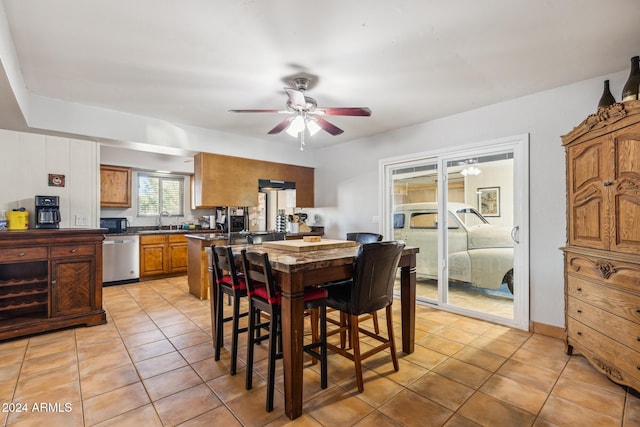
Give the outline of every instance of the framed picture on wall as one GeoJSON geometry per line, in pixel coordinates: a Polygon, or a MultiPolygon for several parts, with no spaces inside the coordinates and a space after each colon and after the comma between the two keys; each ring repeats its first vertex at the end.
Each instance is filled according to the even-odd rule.
{"type": "Polygon", "coordinates": [[[500,217],[500,187],[486,187],[484,188],[477,188],[478,200],[478,207],[479,211],[483,216],[490,217],[500,217]]]}

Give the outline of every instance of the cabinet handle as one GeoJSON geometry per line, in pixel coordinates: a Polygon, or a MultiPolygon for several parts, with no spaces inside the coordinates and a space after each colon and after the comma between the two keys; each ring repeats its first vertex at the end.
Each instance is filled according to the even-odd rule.
{"type": "Polygon", "coordinates": [[[606,181],[602,184],[605,186],[610,186],[614,183],[610,181],[606,181]]]}
{"type": "Polygon", "coordinates": [[[25,256],[25,252],[21,252],[17,255],[20,257],[21,257],[25,256]]]}
{"type": "Polygon", "coordinates": [[[636,311],[636,313],[640,314],[640,308],[637,308],[636,311]]]}
{"type": "Polygon", "coordinates": [[[76,250],[75,248],[70,251],[72,253],[76,253],[77,252],[77,248],[76,250]]]}
{"type": "Polygon", "coordinates": [[[54,278],[51,282],[52,285],[55,285],[57,282],[56,278],[55,280],[54,278]]]}
{"type": "Polygon", "coordinates": [[[578,331],[577,334],[577,335],[582,336],[582,332],[578,331]]]}
{"type": "Polygon", "coordinates": [[[578,308],[577,313],[582,313],[582,311],[583,310],[579,309],[578,308]]]}
{"type": "Polygon", "coordinates": [[[577,290],[576,291],[580,292],[583,290],[581,289],[583,288],[579,287],[575,289],[577,290]]]}

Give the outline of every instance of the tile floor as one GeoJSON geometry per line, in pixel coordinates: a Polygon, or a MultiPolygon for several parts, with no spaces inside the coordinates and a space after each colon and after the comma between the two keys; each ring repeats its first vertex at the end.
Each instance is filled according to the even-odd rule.
{"type": "MultiPolygon", "coordinates": [[[[235,377],[228,375],[229,362],[227,350],[218,363],[213,360],[208,301],[199,301],[188,294],[185,277],[104,288],[104,302],[109,321],[106,325],[68,330],[0,343],[0,424],[14,426],[200,426],[276,426],[290,424],[306,426],[563,426],[572,425],[623,426],[640,425],[640,397],[607,380],[581,357],[564,355],[562,341],[419,306],[417,311],[416,352],[410,355],[400,354],[400,371],[394,373],[384,352],[366,361],[365,392],[356,393],[352,362],[332,353],[329,358],[329,388],[320,390],[317,365],[307,364],[304,371],[304,415],[293,423],[283,415],[282,378],[277,381],[276,406],[272,413],[265,412],[265,351],[258,352],[253,391],[244,390],[244,366],[235,377]]],[[[244,338],[240,358],[245,360],[244,338]]]]}

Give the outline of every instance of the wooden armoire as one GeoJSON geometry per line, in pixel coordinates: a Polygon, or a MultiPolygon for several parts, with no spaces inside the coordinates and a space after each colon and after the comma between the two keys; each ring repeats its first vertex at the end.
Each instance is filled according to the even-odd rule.
{"type": "Polygon", "coordinates": [[[565,336],[567,353],[571,354],[575,351],[585,356],[592,365],[616,382],[640,390],[640,101],[630,101],[599,109],[561,139],[566,151],[567,217],[567,245],[563,248],[565,267],[565,336]]]}

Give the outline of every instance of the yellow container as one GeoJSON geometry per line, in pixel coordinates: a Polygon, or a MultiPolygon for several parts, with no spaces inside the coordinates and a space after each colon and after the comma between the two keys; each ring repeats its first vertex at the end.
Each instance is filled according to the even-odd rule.
{"type": "Polygon", "coordinates": [[[29,228],[29,211],[8,211],[7,214],[8,230],[25,230],[29,228]]]}

